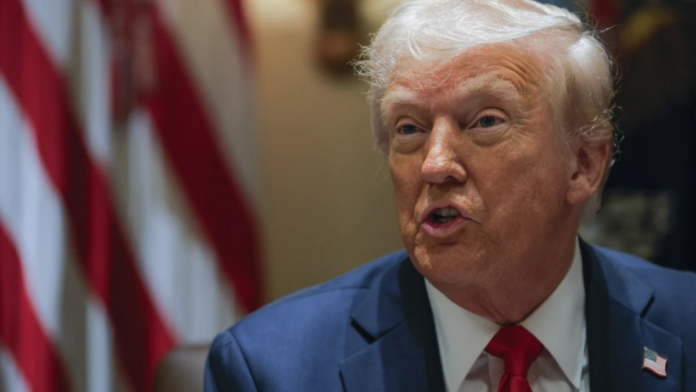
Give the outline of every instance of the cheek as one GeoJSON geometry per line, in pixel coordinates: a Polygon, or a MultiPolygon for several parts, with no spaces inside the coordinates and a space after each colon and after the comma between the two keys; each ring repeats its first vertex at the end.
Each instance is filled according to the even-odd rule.
{"type": "Polygon", "coordinates": [[[389,161],[390,171],[393,184],[396,205],[400,224],[403,231],[407,223],[412,220],[415,208],[422,185],[420,170],[420,166],[414,157],[405,157],[394,154],[390,154],[389,161]]]}
{"type": "Polygon", "coordinates": [[[498,223],[505,225],[501,230],[517,230],[523,227],[532,227],[532,222],[547,220],[559,212],[565,196],[564,183],[564,173],[560,158],[541,145],[529,145],[524,148],[518,147],[505,152],[501,152],[495,155],[506,158],[491,159],[487,162],[488,166],[488,174],[482,183],[477,182],[482,197],[492,215],[498,215],[498,223]]]}

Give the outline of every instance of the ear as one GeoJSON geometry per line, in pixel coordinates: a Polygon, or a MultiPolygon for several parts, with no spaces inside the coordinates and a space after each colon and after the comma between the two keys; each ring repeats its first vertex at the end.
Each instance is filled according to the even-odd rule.
{"type": "Polygon", "coordinates": [[[606,172],[610,150],[609,143],[604,143],[599,145],[591,146],[584,145],[577,148],[572,152],[573,156],[571,166],[571,176],[566,197],[566,201],[572,205],[582,205],[594,195],[599,190],[603,183],[606,172]]]}

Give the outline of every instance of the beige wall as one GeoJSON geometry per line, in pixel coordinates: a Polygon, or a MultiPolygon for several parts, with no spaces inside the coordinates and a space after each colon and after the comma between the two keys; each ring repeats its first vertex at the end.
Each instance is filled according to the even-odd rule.
{"type": "MultiPolygon", "coordinates": [[[[264,239],[267,299],[271,300],[297,290],[329,279],[383,254],[401,248],[390,180],[385,158],[372,150],[368,109],[365,100],[366,85],[354,78],[343,80],[332,79],[319,71],[314,61],[314,40],[316,36],[317,0],[249,0],[248,4],[257,52],[257,111],[262,171],[262,190],[266,198],[260,202],[264,239]]],[[[389,1],[373,1],[366,13],[372,23],[378,23],[380,11],[389,6],[389,1]]]]}

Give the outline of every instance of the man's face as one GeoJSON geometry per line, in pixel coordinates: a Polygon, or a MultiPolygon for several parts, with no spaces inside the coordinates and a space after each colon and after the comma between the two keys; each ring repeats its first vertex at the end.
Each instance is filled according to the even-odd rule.
{"type": "Polygon", "coordinates": [[[540,59],[503,47],[471,49],[449,65],[433,67],[421,64],[407,64],[397,69],[382,103],[382,112],[390,135],[389,164],[393,182],[402,238],[417,269],[432,282],[453,285],[487,285],[504,282],[511,273],[521,278],[539,273],[545,246],[559,236],[559,230],[568,226],[569,207],[565,200],[572,171],[543,86],[545,72],[540,59]]]}

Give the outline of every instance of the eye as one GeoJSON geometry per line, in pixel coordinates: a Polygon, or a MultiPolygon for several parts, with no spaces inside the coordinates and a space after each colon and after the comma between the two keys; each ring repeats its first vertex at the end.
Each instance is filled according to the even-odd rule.
{"type": "Polygon", "coordinates": [[[496,117],[492,116],[484,116],[479,119],[478,124],[480,127],[485,128],[489,128],[497,125],[501,123],[501,120],[496,117]]]}
{"type": "Polygon", "coordinates": [[[400,134],[408,135],[417,133],[420,129],[416,126],[411,124],[406,124],[399,129],[400,134]]]}

